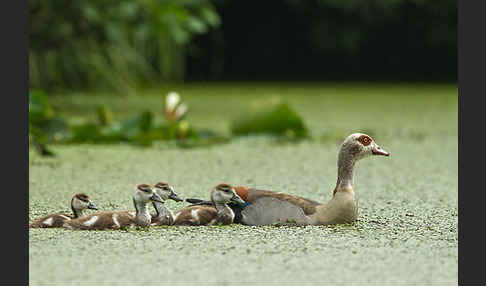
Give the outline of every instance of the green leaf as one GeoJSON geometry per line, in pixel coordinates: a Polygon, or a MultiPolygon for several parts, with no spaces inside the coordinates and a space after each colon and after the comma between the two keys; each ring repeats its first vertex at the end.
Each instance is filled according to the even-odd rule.
{"type": "Polygon", "coordinates": [[[40,123],[49,119],[54,116],[54,112],[47,99],[47,95],[41,91],[34,90],[29,92],[29,122],[36,124],[36,123],[40,123]]]}
{"type": "Polygon", "coordinates": [[[99,106],[96,110],[98,122],[100,125],[105,126],[111,125],[113,121],[113,115],[110,109],[106,106],[99,106]]]}
{"type": "Polygon", "coordinates": [[[142,113],[143,114],[133,116],[127,119],[122,123],[121,127],[121,131],[127,139],[132,139],[138,136],[142,132],[146,132],[152,129],[152,114],[149,110],[142,113]]]}
{"type": "Polygon", "coordinates": [[[219,15],[212,9],[208,7],[202,7],[200,11],[202,18],[209,23],[210,26],[214,27],[218,27],[221,23],[221,21],[219,15]]]}
{"type": "Polygon", "coordinates": [[[187,19],[187,26],[191,32],[193,32],[201,34],[205,33],[209,30],[208,29],[205,23],[199,19],[193,16],[189,16],[187,19]]]}
{"type": "Polygon", "coordinates": [[[263,134],[269,134],[287,137],[291,139],[296,138],[302,138],[307,137],[308,133],[303,121],[299,115],[285,103],[283,103],[271,108],[270,108],[265,111],[234,121],[231,128],[233,134],[236,135],[263,134]]]}
{"type": "Polygon", "coordinates": [[[49,142],[62,141],[66,136],[66,134],[69,129],[69,127],[65,120],[57,116],[55,117],[50,119],[46,121],[41,125],[39,125],[39,127],[46,135],[49,142]]]}
{"type": "Polygon", "coordinates": [[[71,127],[71,137],[69,140],[70,143],[81,143],[88,142],[95,143],[101,141],[103,137],[101,133],[101,127],[95,124],[91,123],[86,123],[88,124],[83,124],[71,127]]]}

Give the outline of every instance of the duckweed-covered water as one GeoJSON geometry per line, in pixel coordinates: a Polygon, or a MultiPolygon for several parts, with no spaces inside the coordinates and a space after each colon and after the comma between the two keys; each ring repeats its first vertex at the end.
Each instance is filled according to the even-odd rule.
{"type": "MultiPolygon", "coordinates": [[[[224,132],[234,114],[275,96],[289,100],[308,122],[315,139],[294,144],[282,144],[266,137],[240,138],[228,144],[199,149],[178,149],[161,144],[148,148],[120,145],[103,145],[54,146],[57,158],[42,158],[31,151],[29,161],[29,219],[52,212],[69,210],[69,200],[74,192],[85,192],[91,196],[100,210],[133,209],[131,194],[136,183],[154,183],[160,180],[168,181],[182,197],[208,197],[209,188],[222,181],[290,193],[324,202],[330,200],[336,179],[336,162],[339,143],[322,136],[328,130],[359,131],[363,129],[372,130],[375,140],[392,156],[366,158],[358,163],[355,181],[359,204],[359,221],[353,225],[292,227],[251,227],[236,225],[217,227],[154,227],[147,231],[73,231],[61,229],[29,229],[29,285],[348,285],[457,285],[458,244],[457,163],[457,90],[455,86],[419,87],[411,86],[363,88],[363,97],[357,87],[350,89],[321,86],[280,88],[271,86],[257,87],[253,90],[245,86],[212,87],[213,95],[204,86],[194,87],[188,86],[181,94],[192,106],[192,120],[203,126],[218,128],[224,132]],[[230,92],[239,93],[225,101],[220,99],[230,92]],[[204,104],[198,101],[198,93],[208,101],[204,104]],[[298,93],[305,98],[292,98],[291,93],[298,93]]],[[[174,211],[188,204],[169,201],[166,205],[174,211]]],[[[149,102],[156,102],[157,95],[153,92],[144,98],[149,102]]],[[[141,103],[129,96],[128,102],[137,102],[133,109],[142,108],[141,103]]],[[[57,101],[74,110],[77,105],[75,95],[73,105],[57,101]]]]}

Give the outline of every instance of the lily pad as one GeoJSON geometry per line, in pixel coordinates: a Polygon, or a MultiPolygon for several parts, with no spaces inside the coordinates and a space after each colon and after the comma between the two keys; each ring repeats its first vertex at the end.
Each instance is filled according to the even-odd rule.
{"type": "Polygon", "coordinates": [[[231,127],[232,134],[240,136],[242,135],[259,134],[268,134],[292,138],[303,138],[308,136],[308,131],[300,115],[295,111],[286,103],[281,103],[262,112],[251,114],[246,117],[234,121],[231,127]]]}

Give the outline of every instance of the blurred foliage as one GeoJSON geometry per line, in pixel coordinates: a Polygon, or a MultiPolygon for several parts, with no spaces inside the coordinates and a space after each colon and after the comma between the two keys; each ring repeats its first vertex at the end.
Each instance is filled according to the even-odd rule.
{"type": "Polygon", "coordinates": [[[179,81],[183,79],[281,79],[286,76],[295,79],[325,79],[357,77],[361,79],[375,75],[403,80],[405,76],[419,78],[455,78],[457,67],[457,0],[377,0],[361,1],[315,0],[303,1],[291,0],[245,1],[223,0],[100,0],[78,1],[30,0],[30,61],[29,69],[30,87],[48,90],[60,88],[81,89],[104,87],[124,92],[135,86],[163,81],[179,81]],[[224,29],[214,29],[224,22],[224,29]]]}
{"type": "MultiPolygon", "coordinates": [[[[176,146],[187,148],[191,147],[206,146],[226,142],[230,139],[210,130],[196,130],[190,123],[183,119],[184,112],[179,112],[179,117],[166,117],[164,123],[159,125],[154,124],[153,115],[149,110],[131,116],[120,122],[113,121],[111,110],[106,106],[100,106],[96,109],[97,115],[97,121],[70,125],[56,113],[48,102],[48,98],[44,92],[34,90],[29,92],[29,142],[40,154],[50,156],[55,154],[46,146],[53,143],[70,144],[88,143],[95,144],[110,144],[123,142],[132,143],[142,146],[150,146],[153,142],[162,140],[175,142],[176,146]]],[[[182,103],[178,102],[177,107],[182,103]]]]}
{"type": "Polygon", "coordinates": [[[231,128],[232,134],[237,135],[262,134],[269,134],[279,136],[290,139],[298,139],[308,137],[308,132],[306,127],[300,116],[286,103],[281,103],[275,106],[267,108],[263,111],[258,112],[254,114],[249,114],[247,117],[238,119],[233,122],[231,128]]]}
{"type": "Polygon", "coordinates": [[[95,87],[117,88],[122,91],[137,84],[163,79],[176,81],[182,79],[185,72],[185,48],[193,39],[195,35],[206,33],[209,29],[220,25],[220,19],[213,6],[208,0],[110,0],[82,1],[30,0],[30,87],[47,90],[55,88],[73,88],[77,89],[95,87]]]}
{"type": "MultiPolygon", "coordinates": [[[[119,122],[113,120],[113,112],[106,106],[98,106],[95,111],[97,116],[95,122],[86,122],[79,124],[70,124],[52,108],[45,93],[36,89],[29,92],[29,137],[31,145],[42,155],[54,155],[47,146],[51,144],[79,144],[83,143],[96,144],[117,144],[123,142],[135,144],[141,146],[151,146],[154,141],[169,141],[174,143],[176,147],[188,148],[211,145],[228,142],[231,138],[210,130],[200,130],[193,127],[185,118],[188,109],[186,104],[180,101],[180,96],[175,92],[169,92],[165,98],[164,105],[159,113],[164,115],[163,123],[155,124],[154,115],[148,110],[130,116],[119,122]]],[[[275,103],[272,98],[273,105],[259,106],[260,112],[251,113],[234,121],[231,127],[232,134],[237,136],[255,134],[263,134],[276,136],[282,142],[290,142],[309,137],[308,131],[301,117],[286,103],[275,103]]]]}
{"type": "Polygon", "coordinates": [[[68,129],[66,122],[57,114],[48,102],[46,94],[40,91],[31,91],[29,94],[29,141],[36,149],[40,154],[48,156],[54,155],[48,148],[47,143],[52,142],[61,138],[63,133],[68,129]]]}

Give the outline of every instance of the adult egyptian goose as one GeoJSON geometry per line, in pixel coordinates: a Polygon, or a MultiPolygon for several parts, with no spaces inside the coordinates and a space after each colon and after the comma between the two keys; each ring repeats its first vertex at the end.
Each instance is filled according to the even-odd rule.
{"type": "Polygon", "coordinates": [[[89,196],[83,193],[76,193],[72,198],[70,203],[73,214],[72,216],[64,213],[57,213],[44,216],[40,218],[34,220],[29,226],[29,228],[51,228],[62,227],[63,223],[69,220],[86,216],[83,211],[86,209],[92,209],[97,210],[96,206],[91,200],[89,196]]]}
{"type": "Polygon", "coordinates": [[[193,226],[210,225],[221,224],[225,225],[233,223],[235,215],[232,209],[226,205],[230,202],[232,202],[244,204],[245,203],[236,193],[235,189],[230,185],[222,182],[213,188],[210,193],[211,205],[194,205],[186,207],[176,212],[173,225],[186,225],[193,226]]]}
{"type": "Polygon", "coordinates": [[[162,202],[161,197],[155,193],[152,186],[147,184],[140,184],[136,186],[133,196],[133,201],[136,212],[128,211],[108,211],[97,213],[81,218],[71,220],[64,223],[63,227],[71,229],[82,230],[95,230],[120,229],[141,227],[145,228],[150,226],[151,220],[151,216],[148,209],[148,203],[155,201],[162,202]]]}
{"type": "MultiPolygon", "coordinates": [[[[357,218],[358,205],[354,189],[354,173],[356,162],[361,159],[371,155],[389,156],[390,154],[381,148],[370,136],[360,133],[355,133],[348,136],[342,143],[338,157],[338,176],[332,199],[324,204],[309,199],[282,193],[239,186],[235,187],[236,193],[248,204],[241,206],[231,206],[236,214],[235,223],[241,223],[247,225],[323,225],[347,223],[354,222],[357,218]]],[[[195,199],[188,199],[186,200],[201,205],[207,204],[207,202],[195,199]]]]}
{"type": "Polygon", "coordinates": [[[165,206],[165,200],[171,199],[177,202],[184,201],[175,193],[174,188],[165,182],[159,182],[154,185],[154,191],[161,197],[164,202],[155,202],[152,203],[156,211],[156,215],[152,215],[151,224],[156,226],[167,225],[172,225],[174,221],[174,217],[172,212],[165,206]]]}

